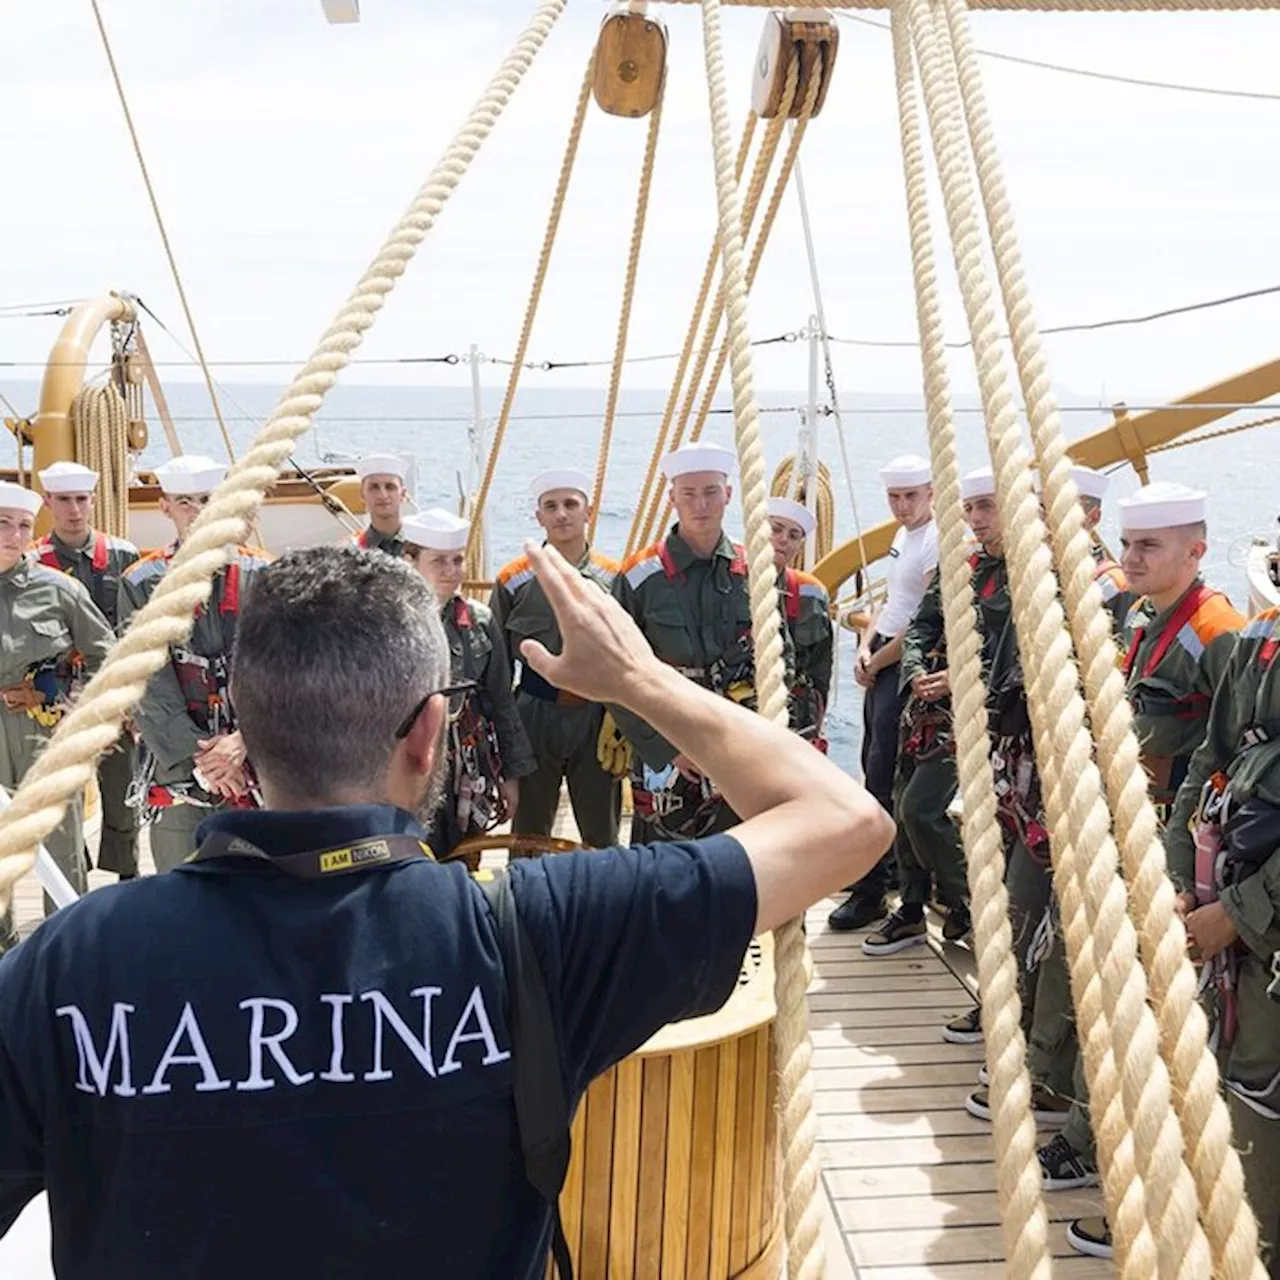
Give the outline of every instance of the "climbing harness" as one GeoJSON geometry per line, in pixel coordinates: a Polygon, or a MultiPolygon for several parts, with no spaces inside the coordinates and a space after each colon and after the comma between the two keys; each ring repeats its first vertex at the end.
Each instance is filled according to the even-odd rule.
{"type": "Polygon", "coordinates": [[[34,663],[26,671],[19,685],[5,693],[15,696],[15,702],[8,707],[10,713],[21,711],[43,728],[51,729],[57,726],[70,709],[84,682],[84,664],[82,655],[75,649],[66,654],[34,663]]]}

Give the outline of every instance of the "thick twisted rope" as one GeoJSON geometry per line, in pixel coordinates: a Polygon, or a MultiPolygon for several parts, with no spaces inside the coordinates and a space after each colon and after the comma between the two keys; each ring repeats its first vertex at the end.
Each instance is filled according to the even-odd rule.
{"type": "MultiPolygon", "coordinates": [[[[809,81],[800,114],[790,135],[787,148],[775,179],[772,192],[755,239],[745,273],[748,290],[753,286],[768,244],[821,88],[821,77],[814,75],[809,81]]],[[[686,436],[691,443],[700,439],[720,384],[730,351],[730,340],[727,334],[718,351],[715,364],[703,387],[703,394],[686,436]]],[[[788,117],[794,92],[789,76],[778,118],[788,117]]],[[[669,494],[660,494],[664,501],[658,527],[663,528],[670,521],[672,512],[669,494]]],[[[717,319],[723,300],[718,298],[714,315],[717,319]]],[[[798,55],[792,65],[798,76],[798,55]]],[[[689,425],[687,412],[681,428],[689,425]]],[[[714,327],[708,333],[708,338],[714,338],[714,327]]]]}
{"type": "MultiPolygon", "coordinates": [[[[983,260],[950,57],[927,0],[909,0],[911,29],[920,65],[962,294],[973,340],[1005,536],[1014,614],[1027,680],[1028,701],[1040,774],[1050,782],[1044,799],[1054,846],[1055,880],[1067,917],[1075,921],[1077,892],[1083,893],[1084,920],[1093,939],[1092,950],[1067,933],[1074,979],[1085,985],[1096,973],[1102,984],[1102,1005],[1120,1074],[1123,1126],[1104,1150],[1104,1159],[1126,1154],[1120,1142],[1131,1133],[1135,1176],[1125,1178],[1117,1209],[1117,1242],[1127,1274],[1148,1276],[1187,1274],[1208,1274],[1208,1248],[1195,1220],[1194,1189],[1182,1157],[1181,1136],[1172,1113],[1168,1075],[1158,1051],[1157,1027],[1146,1001],[1146,981],[1137,957],[1137,938],[1126,912],[1126,890],[1116,874],[1117,858],[1101,779],[1093,762],[1073,648],[1056,592],[1052,563],[1006,379],[983,260]],[[1164,1241],[1185,1239],[1189,1247],[1175,1264],[1164,1241]],[[1133,1211],[1135,1186],[1142,1186],[1145,1211],[1141,1218],[1133,1211]],[[1068,795],[1053,781],[1075,779],[1068,795]]],[[[1103,1078],[1104,1121],[1115,1114],[1103,1078]]],[[[1114,1174],[1107,1189],[1121,1191],[1114,1174]]]]}
{"type": "MultiPolygon", "coordinates": [[[[671,426],[704,312],[716,277],[716,269],[720,255],[718,237],[713,237],[701,285],[666,402],[643,485],[636,504],[636,511],[628,536],[625,553],[628,557],[643,544],[639,539],[643,517],[658,476],[661,459],[666,451],[671,426]]],[[[759,117],[751,110],[745,121],[735,164],[735,182],[740,181],[759,117]]]]}
{"type": "Polygon", "coordinates": [[[596,58],[594,48],[585,71],[564,152],[546,228],[526,306],[520,334],[480,485],[473,501],[467,548],[468,562],[475,555],[480,544],[484,511],[513,409],[550,264],[591,98],[596,58]]]}
{"type": "MultiPolygon", "coordinates": [[[[1200,1210],[1213,1254],[1213,1275],[1239,1280],[1264,1273],[1257,1252],[1257,1226],[1244,1197],[1242,1169],[1231,1141],[1230,1115],[1220,1093],[1216,1061],[1207,1044],[1207,1022],[1197,999],[1197,979],[1187,954],[1185,930],[1177,914],[1156,815],[1150,799],[1109,620],[1094,578],[1094,563],[1023,268],[1017,236],[964,3],[945,0],[945,9],[971,143],[1034,448],[1043,479],[1045,504],[1067,613],[1083,669],[1087,708],[1112,814],[1153,1008],[1159,1025],[1161,1052],[1170,1070],[1174,1102],[1195,1181],[1200,1210]]],[[[1173,1240],[1170,1249],[1180,1249],[1186,1242],[1173,1240]]]]}
{"type": "Polygon", "coordinates": [[[614,353],[593,490],[588,535],[589,540],[594,540],[605,482],[626,351],[640,257],[647,219],[654,166],[661,126],[666,84],[665,71],[657,99],[651,113],[642,167],[614,353]]]}
{"type": "Polygon", "coordinates": [[[960,492],[960,473],[929,214],[926,170],[906,15],[900,6],[891,16],[900,130],[930,449],[939,523],[939,550],[958,771],[963,799],[963,824],[996,1151],[998,1193],[1008,1274],[1016,1280],[1048,1280],[1051,1265],[1035,1124],[1030,1113],[1030,1087],[1005,878],[1005,856],[998,821],[986,715],[987,692],[981,669],[982,642],[977,627],[960,492]]]}
{"type": "Polygon", "coordinates": [[[484,142],[560,16],[567,0],[543,0],[404,216],[399,221],[249,449],[215,491],[145,608],[140,611],[27,775],[0,821],[0,908],[10,902],[13,885],[33,867],[36,846],[58,825],[67,802],[88,784],[98,756],[117,740],[122,722],[143,695],[149,678],[169,661],[169,648],[190,636],[196,608],[209,602],[212,580],[244,538],[252,516],[355,349],[484,142]]]}
{"type": "MultiPolygon", "coordinates": [[[[746,196],[742,203],[742,234],[745,239],[753,226],[763,192],[781,141],[787,115],[797,91],[800,65],[798,54],[793,56],[789,65],[779,112],[768,124],[752,169],[746,196]]],[[[701,343],[673,431],[668,433],[665,447],[674,450],[683,442],[724,313],[724,285],[721,281],[706,319],[701,343]]],[[[650,492],[646,511],[638,533],[637,546],[643,546],[660,533],[669,517],[668,489],[657,484],[650,492]]],[[[721,250],[718,236],[712,256],[719,257],[721,250]]]]}
{"type": "Polygon", "coordinates": [[[70,419],[74,434],[76,460],[100,474],[94,504],[94,524],[102,531],[120,537],[128,536],[129,455],[128,450],[129,412],[124,398],[113,381],[101,386],[80,388],[70,406],[70,419]]]}
{"type": "MultiPolygon", "coordinates": [[[[760,712],[776,724],[787,724],[788,711],[781,628],[767,509],[766,475],[753,382],[741,210],[734,174],[720,19],[720,0],[703,0],[702,13],[722,255],[726,324],[730,344],[735,427],[746,530],[756,681],[760,712]]],[[[799,919],[776,931],[776,1019],[773,1042],[780,1076],[780,1136],[783,1164],[788,1276],[793,1280],[821,1280],[825,1267],[819,1198],[820,1169],[815,1144],[816,1131],[807,1004],[807,948],[799,919]]]]}

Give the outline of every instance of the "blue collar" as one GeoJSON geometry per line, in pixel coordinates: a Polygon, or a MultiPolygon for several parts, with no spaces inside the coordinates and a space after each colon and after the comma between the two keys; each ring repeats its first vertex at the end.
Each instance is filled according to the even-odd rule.
{"type": "Polygon", "coordinates": [[[425,842],[427,833],[412,815],[394,806],[370,804],[303,811],[237,810],[215,813],[202,823],[196,833],[197,846],[214,830],[242,837],[268,854],[283,855],[332,848],[369,836],[407,834],[425,842]]]}

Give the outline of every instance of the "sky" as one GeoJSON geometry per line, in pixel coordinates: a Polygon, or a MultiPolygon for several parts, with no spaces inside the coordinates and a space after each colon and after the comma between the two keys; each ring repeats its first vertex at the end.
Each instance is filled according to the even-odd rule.
{"type": "MultiPolygon", "coordinates": [[[[281,360],[279,368],[218,367],[222,380],[283,383],[326,327],[383,236],[411,199],[534,7],[532,0],[363,0],[361,25],[328,26],[315,0],[100,0],[142,143],[207,354],[215,361],[281,360]]],[[[983,70],[1039,321],[1049,326],[1131,315],[1280,283],[1280,101],[1234,100],[1112,84],[984,59],[983,70]]],[[[0,118],[0,308],[123,289],[137,294],[190,345],[87,0],[4,6],[0,118]]],[[[606,5],[574,0],[367,339],[364,357],[513,351],[579,82],[606,5]]],[[[830,331],[841,337],[913,339],[915,332],[889,33],[843,20],[835,83],[802,153],[830,331]]],[[[661,5],[670,35],[670,82],[629,349],[635,356],[677,350],[682,340],[717,220],[698,7],[661,5]]],[[[1280,14],[1062,15],[976,13],[971,21],[980,47],[1132,76],[1271,92],[1280,14]]],[[[646,125],[592,110],[531,348],[534,360],[605,359],[611,354],[646,125]]],[[[1054,383],[1085,404],[1169,398],[1276,355],[1280,295],[1146,326],[1047,339],[1054,383]]],[[[796,201],[789,193],[750,302],[753,337],[798,331],[813,308],[796,201]]],[[[836,378],[848,393],[918,394],[916,353],[836,346],[836,378]]],[[[763,13],[730,8],[724,18],[734,130],[744,118],[763,13]]],[[[0,318],[0,361],[40,362],[55,337],[57,320],[0,318]]],[[[759,350],[755,374],[761,387],[802,388],[808,375],[804,350],[788,343],[759,350]]],[[[352,368],[346,380],[465,383],[464,369],[352,368]]],[[[967,337],[947,245],[939,239],[949,338],[967,337]]],[[[526,375],[538,387],[601,385],[606,370],[526,375]]],[[[660,387],[672,364],[633,365],[626,386],[660,387]]],[[[972,360],[960,351],[951,364],[957,389],[972,387],[972,360]]],[[[154,327],[150,343],[157,361],[183,357],[154,327]]],[[[0,368],[0,389],[39,370],[0,368]]],[[[181,366],[162,370],[167,379],[199,376],[181,366]]]]}

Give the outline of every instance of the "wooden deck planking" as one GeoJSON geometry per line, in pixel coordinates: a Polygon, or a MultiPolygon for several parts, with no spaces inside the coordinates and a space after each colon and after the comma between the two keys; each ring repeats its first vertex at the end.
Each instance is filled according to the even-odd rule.
{"type": "MultiPolygon", "coordinates": [[[[819,1153],[824,1165],[823,1183],[857,1280],[999,1280],[1004,1254],[990,1126],[964,1111],[964,1097],[977,1086],[983,1046],[954,1046],[941,1039],[942,1024],[971,1007],[976,984],[972,958],[966,950],[943,944],[932,930],[930,945],[882,958],[866,957],[860,948],[863,935],[829,933],[824,923],[833,901],[810,912],[807,931],[815,967],[810,999],[819,1153]]],[[[1046,1194],[1055,1275],[1067,1280],[1103,1280],[1115,1274],[1110,1263],[1077,1256],[1065,1240],[1065,1222],[1103,1211],[1100,1191],[1046,1194]]]]}

